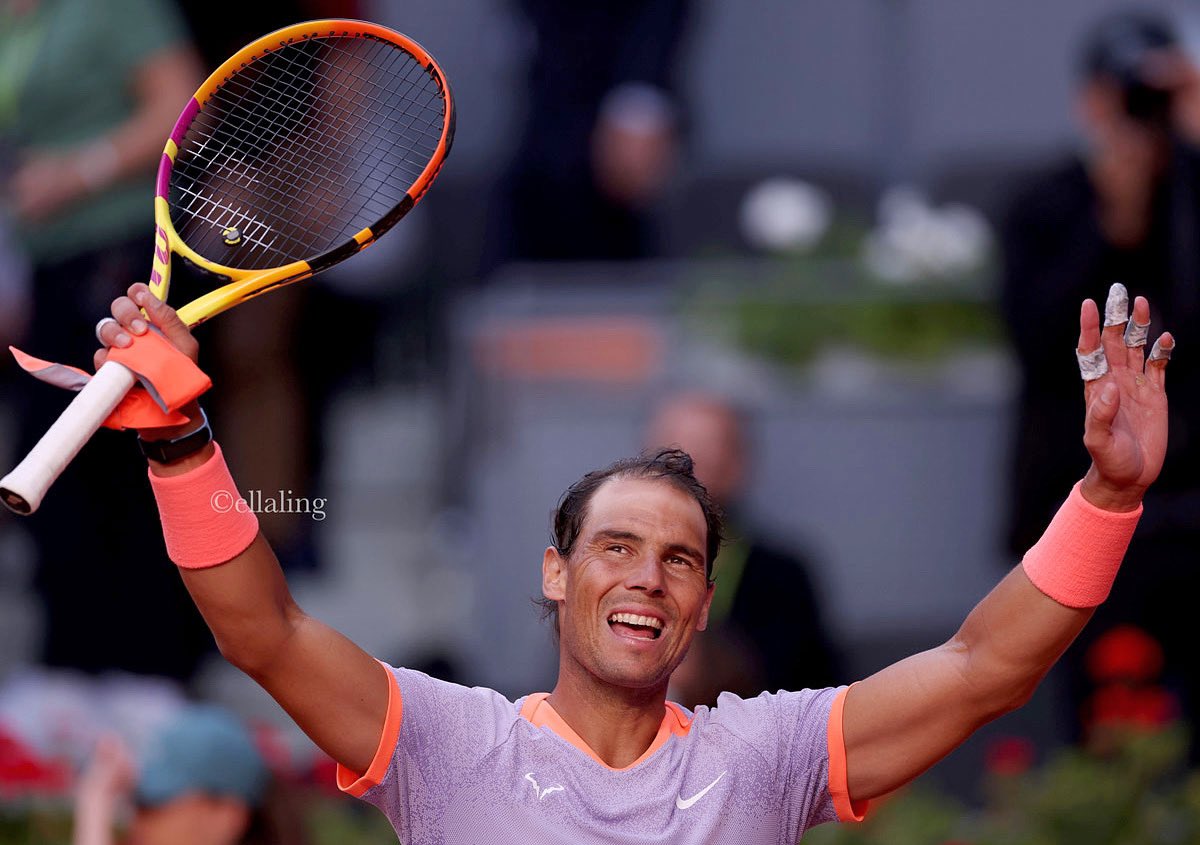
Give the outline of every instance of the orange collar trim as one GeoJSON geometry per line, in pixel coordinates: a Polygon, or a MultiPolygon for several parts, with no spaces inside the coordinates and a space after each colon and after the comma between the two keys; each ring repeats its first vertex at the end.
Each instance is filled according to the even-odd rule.
{"type": "Polygon", "coordinates": [[[691,718],[683,708],[673,702],[666,703],[664,716],[654,740],[642,755],[632,763],[619,769],[610,766],[596,754],[593,750],[562,718],[547,701],[549,693],[532,693],[525,699],[519,715],[535,727],[549,730],[574,746],[600,765],[612,771],[627,771],[647,760],[673,736],[685,736],[689,732],[692,722],[691,718]]]}

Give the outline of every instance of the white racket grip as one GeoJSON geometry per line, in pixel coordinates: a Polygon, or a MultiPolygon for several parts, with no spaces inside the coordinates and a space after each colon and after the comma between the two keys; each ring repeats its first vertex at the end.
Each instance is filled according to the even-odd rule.
{"type": "Polygon", "coordinates": [[[27,515],[36,511],[48,489],[134,385],[136,378],[132,371],[121,364],[110,361],[103,364],[94,377],[87,383],[19,465],[0,481],[0,498],[9,509],[18,514],[27,515]]]}

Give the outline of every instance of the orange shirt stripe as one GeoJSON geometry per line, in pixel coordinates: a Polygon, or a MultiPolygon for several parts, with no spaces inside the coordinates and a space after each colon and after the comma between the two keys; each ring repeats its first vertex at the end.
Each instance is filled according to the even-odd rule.
{"type": "Polygon", "coordinates": [[[366,772],[360,775],[338,764],[336,772],[336,781],[339,789],[355,797],[359,797],[382,781],[386,773],[398,741],[402,718],[402,699],[397,680],[391,669],[381,662],[380,666],[386,671],[389,687],[388,704],[380,740],[373,758],[366,772]]]}
{"type": "Polygon", "coordinates": [[[847,687],[839,692],[833,702],[829,717],[827,731],[828,755],[828,787],[833,800],[834,809],[840,822],[862,821],[870,803],[866,800],[852,801],[849,795],[848,782],[847,759],[843,731],[843,714],[845,699],[851,687],[847,687]]]}

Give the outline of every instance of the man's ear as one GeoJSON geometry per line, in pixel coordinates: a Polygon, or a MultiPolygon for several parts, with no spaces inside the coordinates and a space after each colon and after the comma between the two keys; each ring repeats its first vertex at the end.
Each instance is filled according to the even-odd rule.
{"type": "Polygon", "coordinates": [[[545,550],[543,559],[542,576],[542,591],[544,597],[553,601],[561,601],[565,599],[567,572],[566,562],[555,547],[551,546],[545,550]]]}
{"type": "Polygon", "coordinates": [[[696,626],[696,631],[702,631],[707,630],[709,614],[715,590],[715,581],[709,580],[707,587],[707,591],[702,610],[696,626]]]}

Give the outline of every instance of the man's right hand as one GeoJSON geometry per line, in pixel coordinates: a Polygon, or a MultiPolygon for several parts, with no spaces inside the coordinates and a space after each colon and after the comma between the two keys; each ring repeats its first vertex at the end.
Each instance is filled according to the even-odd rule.
{"type": "MultiPolygon", "coordinates": [[[[194,361],[198,360],[199,344],[173,308],[153,295],[145,283],[137,283],[129,287],[127,295],[116,298],[111,305],[112,318],[103,320],[98,327],[97,335],[103,346],[94,355],[95,369],[99,369],[107,359],[109,347],[127,348],[132,342],[132,335],[141,335],[149,330],[149,325],[155,326],[168,341],[194,361]]],[[[179,410],[190,419],[183,425],[141,429],[138,433],[146,440],[161,440],[179,437],[199,427],[201,416],[198,402],[193,402],[179,410]]]]}

